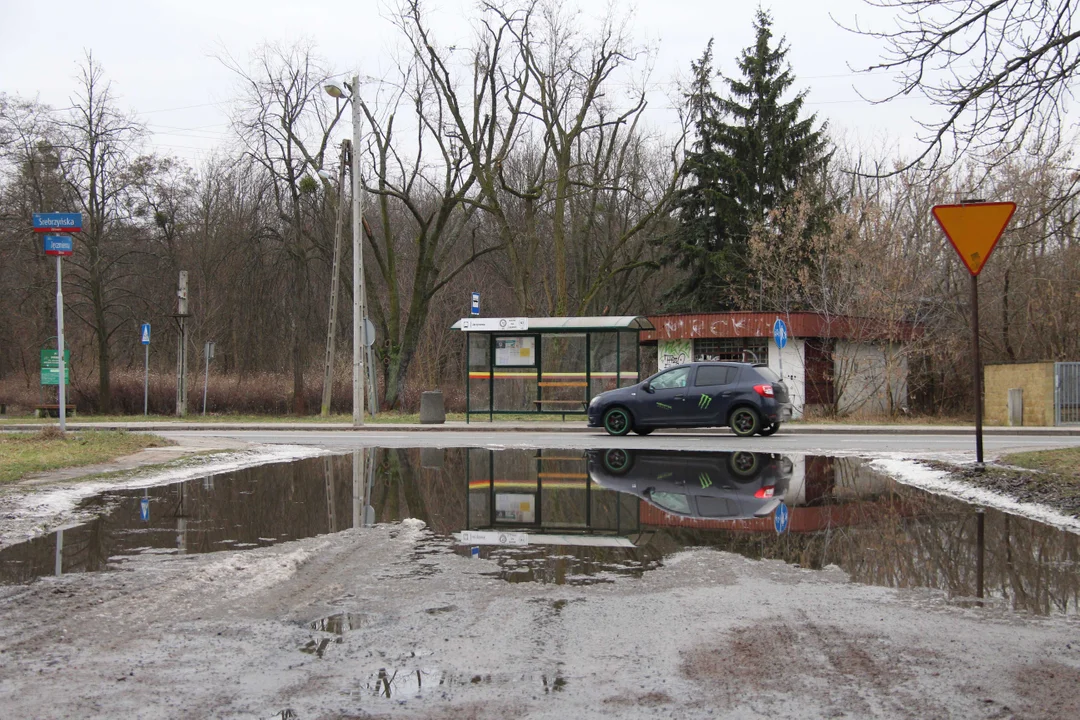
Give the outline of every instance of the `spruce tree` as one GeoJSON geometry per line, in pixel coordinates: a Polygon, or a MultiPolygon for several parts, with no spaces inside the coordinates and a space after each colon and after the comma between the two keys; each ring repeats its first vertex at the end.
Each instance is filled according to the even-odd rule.
{"type": "MultiPolygon", "coordinates": [[[[672,256],[689,274],[688,281],[669,295],[672,307],[696,311],[750,309],[755,283],[748,265],[748,242],[755,225],[766,222],[771,211],[790,201],[801,182],[812,179],[822,171],[828,158],[823,127],[815,129],[816,115],[800,118],[806,90],[785,103],[782,98],[794,83],[783,39],[773,47],[770,15],[759,8],[754,21],[755,42],[738,57],[739,78],[723,78],[728,94],[722,99],[712,91],[712,40],[700,60],[692,64],[693,82],[685,97],[697,136],[683,168],[690,181],[675,201],[679,224],[672,256]]],[[[822,198],[814,198],[823,222],[829,211],[822,198]]]]}

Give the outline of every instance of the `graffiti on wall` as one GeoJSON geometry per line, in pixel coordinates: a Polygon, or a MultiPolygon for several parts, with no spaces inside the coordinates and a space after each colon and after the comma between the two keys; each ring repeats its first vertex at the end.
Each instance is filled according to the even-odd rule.
{"type": "Polygon", "coordinates": [[[663,370],[674,366],[692,361],[692,341],[689,339],[679,339],[677,340],[662,340],[658,342],[658,370],[663,370]]]}

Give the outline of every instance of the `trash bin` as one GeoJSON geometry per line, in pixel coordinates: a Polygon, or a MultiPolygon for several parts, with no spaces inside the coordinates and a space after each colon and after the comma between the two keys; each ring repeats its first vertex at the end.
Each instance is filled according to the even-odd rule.
{"type": "Polygon", "coordinates": [[[420,424],[443,424],[445,421],[445,413],[443,397],[441,391],[428,391],[422,393],[421,397],[420,412],[420,424]]]}

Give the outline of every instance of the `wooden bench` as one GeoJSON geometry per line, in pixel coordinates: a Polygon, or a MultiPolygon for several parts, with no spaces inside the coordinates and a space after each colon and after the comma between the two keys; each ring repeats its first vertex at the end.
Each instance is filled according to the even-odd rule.
{"type": "MultiPolygon", "coordinates": [[[[35,407],[35,418],[50,417],[59,417],[60,408],[59,404],[46,404],[44,405],[39,405],[35,407]]],[[[70,404],[65,404],[66,411],[64,416],[76,416],[76,405],[70,404]]]]}
{"type": "Polygon", "coordinates": [[[575,413],[587,411],[588,401],[584,400],[571,400],[541,399],[532,401],[538,412],[548,405],[557,406],[569,406],[569,408],[564,410],[561,414],[564,421],[567,412],[575,413]]]}

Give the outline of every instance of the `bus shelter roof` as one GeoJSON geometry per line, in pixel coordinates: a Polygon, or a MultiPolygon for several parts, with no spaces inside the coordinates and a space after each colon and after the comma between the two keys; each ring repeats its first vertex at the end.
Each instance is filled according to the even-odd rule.
{"type": "Polygon", "coordinates": [[[497,318],[465,318],[454,323],[451,329],[458,329],[468,332],[504,333],[513,332],[567,332],[635,330],[646,331],[656,329],[646,316],[596,316],[594,317],[544,317],[517,319],[526,321],[527,330],[519,327],[499,327],[497,318]],[[477,322],[475,321],[497,321],[495,322],[477,322]]]}

